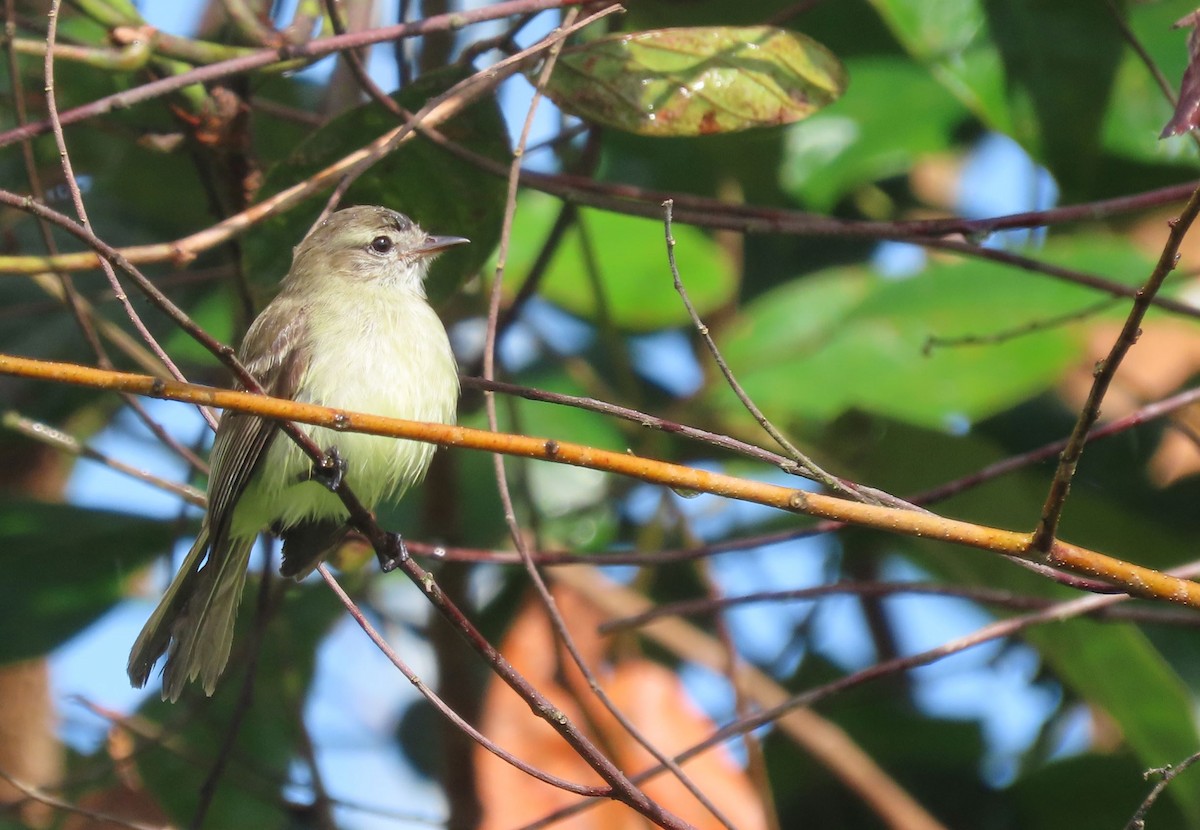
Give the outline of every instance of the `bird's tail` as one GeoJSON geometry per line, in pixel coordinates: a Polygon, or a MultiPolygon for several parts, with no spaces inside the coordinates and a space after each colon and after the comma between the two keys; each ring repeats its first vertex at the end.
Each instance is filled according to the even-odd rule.
{"type": "Polygon", "coordinates": [[[206,525],[201,531],[182,566],[136,640],[130,654],[127,670],[131,683],[138,687],[144,686],[155,663],[162,654],[167,654],[163,672],[163,698],[176,701],[188,681],[200,678],[207,694],[211,695],[229,658],[238,606],[245,582],[246,568],[254,537],[220,539],[210,548],[210,531],[206,525]]]}

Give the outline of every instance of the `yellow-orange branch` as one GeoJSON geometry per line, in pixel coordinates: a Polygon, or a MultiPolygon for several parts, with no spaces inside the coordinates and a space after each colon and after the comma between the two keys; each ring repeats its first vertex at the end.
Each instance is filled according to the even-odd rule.
{"type": "Polygon", "coordinates": [[[820,518],[912,536],[929,538],[1020,557],[1109,581],[1133,595],[1169,601],[1200,608],[1200,585],[1057,540],[1046,555],[1032,549],[1030,533],[1009,531],[942,517],[929,513],[860,503],[666,462],[588,447],[560,440],[491,432],[464,427],[424,423],[345,411],[264,396],[70,364],[0,355],[0,374],[60,382],[240,411],[280,420],[303,422],[341,431],[361,432],[525,457],[612,472],[676,488],[714,494],[820,518]]]}

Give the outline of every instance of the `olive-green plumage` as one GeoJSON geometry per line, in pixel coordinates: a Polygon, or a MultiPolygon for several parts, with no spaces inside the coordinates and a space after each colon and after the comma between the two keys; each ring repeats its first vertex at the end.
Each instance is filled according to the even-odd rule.
{"type": "MultiPolygon", "coordinates": [[[[423,279],[433,255],[466,239],[429,236],[404,215],[381,207],[355,207],[335,212],[296,247],[292,265],[276,297],[252,324],[238,353],[241,361],[270,395],[355,411],[429,422],[453,423],[458,395],[458,372],[443,325],[426,300],[423,279]]],[[[211,456],[207,511],[196,542],[132,648],[127,669],[132,684],[144,685],[156,660],[165,653],[162,697],[176,700],[187,682],[198,678],[211,695],[228,659],[250,551],[257,534],[270,527],[285,537],[283,574],[300,578],[310,572],[341,538],[347,513],[339,497],[317,481],[305,480],[313,461],[271,421],[228,411],[220,420],[211,456]]],[[[433,445],[300,425],[321,448],[335,446],[346,463],[346,481],[367,508],[398,496],[423,478],[433,453],[433,445]]]]}

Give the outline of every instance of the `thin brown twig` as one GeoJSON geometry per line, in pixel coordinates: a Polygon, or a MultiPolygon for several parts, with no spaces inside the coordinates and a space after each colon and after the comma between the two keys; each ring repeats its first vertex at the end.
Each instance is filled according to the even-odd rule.
{"type": "MultiPolygon", "coordinates": [[[[795,460],[747,442],[634,409],[594,398],[557,393],[479,377],[463,376],[461,380],[463,386],[495,391],[531,400],[570,406],[622,419],[646,428],[651,428],[678,435],[772,465],[789,474],[798,475],[801,469],[795,460]]],[[[916,505],[881,490],[855,483],[855,487],[870,494],[877,502],[898,508],[921,509],[916,505]]]]}
{"type": "Polygon", "coordinates": [[[1195,753],[1182,761],[1162,767],[1149,769],[1144,772],[1143,776],[1147,781],[1152,777],[1158,777],[1159,779],[1125,826],[1125,830],[1143,830],[1146,826],[1145,818],[1151,808],[1173,779],[1200,760],[1200,753],[1195,753]]]}
{"type": "MultiPolygon", "coordinates": [[[[662,201],[674,201],[673,220],[700,227],[750,234],[776,234],[906,242],[1008,265],[1100,291],[1114,297],[1134,297],[1138,289],[1113,280],[1012,252],[948,237],[954,235],[977,238],[998,230],[1033,227],[1059,222],[1085,221],[1185,199],[1191,188],[1172,187],[1133,196],[1042,211],[1034,211],[975,220],[955,219],[881,221],[848,220],[783,209],[730,203],[714,198],[660,191],[570,175],[537,173],[523,170],[521,184],[573,203],[645,218],[661,218],[662,201]]],[[[492,175],[504,176],[504,166],[433,133],[430,137],[444,148],[492,175]]],[[[1154,306],[1186,317],[1200,317],[1200,307],[1166,297],[1154,297],[1154,306]]]]}
{"type": "MultiPolygon", "coordinates": [[[[70,159],[56,102],[53,47],[56,38],[61,0],[52,0],[48,14],[47,51],[44,63],[45,97],[50,127],[57,148],[64,177],[75,210],[83,227],[91,233],[91,228],[83,198],[70,159]]],[[[106,260],[101,262],[101,266],[117,298],[134,328],[174,378],[184,381],[184,376],[147,328],[125,293],[111,263],[106,260]]],[[[214,429],[216,425],[215,417],[209,412],[202,410],[202,414],[214,429]]]]}
{"type": "Polygon", "coordinates": [[[15,432],[69,454],[97,462],[125,475],[176,495],[194,505],[202,507],[206,504],[205,494],[196,488],[162,478],[101,452],[54,427],[27,417],[13,410],[8,410],[0,414],[0,425],[15,432]]]}
{"type": "MultiPolygon", "coordinates": [[[[1128,601],[1132,597],[1123,595],[1091,595],[1059,603],[1030,613],[991,623],[973,632],[918,654],[886,661],[798,695],[737,724],[730,724],[696,747],[714,745],[747,729],[756,729],[773,721],[791,709],[810,706],[833,695],[881,677],[923,666],[990,641],[1009,638],[1031,627],[1049,623],[1059,623],[1065,620],[1089,614],[1128,601]]],[[[1169,571],[1174,577],[1191,578],[1200,573],[1200,563],[1195,562],[1169,571]]]]}
{"type": "MultiPolygon", "coordinates": [[[[641,627],[663,617],[706,615],[747,604],[810,601],[837,595],[849,595],[861,597],[889,597],[909,594],[955,598],[1012,610],[1042,610],[1062,601],[1041,596],[1023,595],[1004,590],[982,587],[910,582],[839,582],[800,589],[763,591],[734,596],[706,597],[662,603],[634,616],[612,620],[601,625],[598,631],[605,634],[641,627]]],[[[1104,620],[1186,626],[1200,626],[1200,615],[1191,612],[1148,608],[1117,607],[1095,610],[1090,616],[1104,620]]]]}
{"type": "Polygon", "coordinates": [[[870,502],[879,503],[874,498],[860,493],[823,469],[798,449],[763,413],[740,385],[692,303],[681,278],[675,255],[676,242],[672,233],[672,218],[673,202],[669,199],[662,203],[664,214],[664,230],[669,268],[675,288],[696,330],[705,344],[727,385],[758,424],[784,451],[808,477],[849,498],[870,502]]]}
{"type": "MultiPolygon", "coordinates": [[[[636,216],[661,219],[661,202],[669,197],[675,201],[674,220],[697,226],[753,234],[788,234],[905,241],[1007,264],[1082,285],[1115,296],[1135,296],[1135,287],[1010,252],[941,237],[950,234],[985,235],[992,230],[1035,226],[1049,222],[1071,222],[1100,218],[1184,199],[1191,188],[1171,187],[1136,195],[1046,211],[1027,212],[979,220],[919,220],[892,222],[858,222],[772,208],[732,204],[709,198],[667,193],[562,174],[538,174],[526,170],[521,172],[521,183],[569,201],[636,216]]],[[[213,227],[173,242],[125,248],[122,252],[130,261],[145,262],[192,256],[246,230],[261,214],[277,211],[308,195],[316,186],[298,186],[213,227]]],[[[27,273],[48,269],[75,270],[96,267],[94,254],[63,254],[53,258],[0,257],[0,272],[27,273]]],[[[506,167],[448,141],[435,132],[424,133],[439,145],[494,175],[506,176],[506,167]]],[[[1153,298],[1154,306],[1185,316],[1200,317],[1200,308],[1162,296],[1153,298]]],[[[347,161],[319,174],[339,176],[347,161]]]]}
{"type": "MultiPolygon", "coordinates": [[[[502,456],[494,454],[493,459],[498,490],[506,523],[526,571],[551,622],[552,627],[594,695],[634,740],[668,768],[680,783],[728,830],[735,830],[731,822],[692,780],[643,734],[615,704],[603,689],[583,657],[558,609],[557,604],[532,560],[522,531],[517,520],[502,456]]],[[[537,109],[563,43],[561,39],[549,53],[540,72],[511,163],[497,264],[489,301],[483,365],[484,379],[495,377],[495,348],[499,325],[504,272],[515,210],[521,163],[537,109]]],[[[497,432],[499,428],[494,394],[484,393],[489,429],[497,432]]],[[[573,25],[578,12],[572,8],[561,23],[564,29],[573,25]]]]}
{"type": "MultiPolygon", "coordinates": [[[[347,50],[341,53],[357,83],[369,96],[398,118],[404,121],[412,120],[412,114],[400,106],[376,84],[367,72],[360,54],[355,50],[347,50]]],[[[338,10],[336,0],[321,0],[335,35],[341,35],[346,33],[345,25],[338,10]]],[[[397,40],[396,44],[402,44],[404,40],[397,40]]]]}
{"type": "Polygon", "coordinates": [[[164,826],[151,825],[133,821],[113,814],[89,809],[52,796],[38,788],[27,784],[0,768],[0,779],[2,779],[29,799],[60,811],[76,814],[99,824],[109,824],[134,830],[169,830],[164,826]]]}
{"type": "MultiPolygon", "coordinates": [[[[751,717],[739,719],[717,730],[707,738],[675,756],[676,761],[683,762],[736,736],[775,722],[784,723],[789,716],[801,713],[820,701],[873,680],[923,666],[990,641],[1012,637],[1029,628],[1046,623],[1057,623],[1125,602],[1130,598],[1124,595],[1090,596],[1059,603],[1031,613],[991,623],[971,633],[915,655],[885,661],[810,690],[773,703],[751,717]]],[[[660,621],[659,626],[645,629],[645,634],[673,651],[688,648],[686,637],[681,639],[679,630],[660,627],[667,621],[660,621]]],[[[589,808],[589,804],[583,803],[558,810],[528,828],[544,827],[589,808]]],[[[1200,562],[1194,562],[1169,571],[1174,576],[1187,579],[1200,575],[1200,562]]],[[[639,783],[663,773],[662,767],[635,774],[632,778],[639,783]]],[[[572,584],[585,584],[577,574],[570,579],[572,584]]],[[[555,574],[566,577],[571,571],[562,571],[555,574]]],[[[601,577],[588,576],[592,583],[601,577]]]]}
{"type": "MultiPolygon", "coordinates": [[[[794,709],[775,721],[779,730],[823,765],[880,816],[885,826],[909,830],[945,830],[943,826],[848,735],[835,724],[810,709],[794,709]]],[[[592,567],[555,569],[553,579],[573,588],[605,616],[626,616],[649,607],[650,601],[639,593],[625,586],[615,584],[592,567]]],[[[724,649],[711,636],[680,620],[664,619],[640,631],[642,636],[682,659],[719,671],[725,658],[724,649]]],[[[743,663],[739,668],[740,680],[760,710],[787,701],[791,693],[765,672],[743,663]]],[[[719,739],[709,738],[702,744],[674,756],[677,761],[686,760],[750,730],[746,729],[732,730],[732,724],[721,730],[719,739]]],[[[557,812],[528,827],[543,827],[591,806],[580,804],[557,812]]],[[[660,774],[662,770],[652,767],[636,774],[633,778],[642,782],[660,774]]],[[[745,718],[733,721],[740,726],[745,718]]]]}
{"type": "MultiPolygon", "coordinates": [[[[620,550],[597,553],[545,550],[531,552],[530,557],[537,565],[550,567],[577,564],[654,566],[698,560],[728,552],[798,540],[837,531],[846,526],[844,522],[824,521],[806,528],[766,534],[755,534],[697,546],[644,552],[620,550]]],[[[520,555],[510,551],[438,545],[408,540],[411,553],[439,561],[471,563],[520,564],[520,555]]],[[[1110,581],[1090,579],[1006,554],[1000,554],[1014,564],[1030,570],[1039,576],[1074,590],[1098,593],[1123,593],[1123,589],[1110,581]]]]}
{"type": "Polygon", "coordinates": [[[1089,318],[1115,306],[1118,302],[1114,297],[1090,304],[1082,309],[1043,319],[1036,319],[1008,329],[984,334],[952,336],[928,335],[922,347],[922,354],[928,356],[937,348],[958,348],[966,346],[994,345],[999,344],[1089,318]]]}
{"type": "MultiPolygon", "coordinates": [[[[1098,221],[1187,200],[1193,189],[1192,185],[1172,185],[1135,194],[1065,206],[973,219],[960,217],[894,220],[855,220],[760,205],[728,202],[717,198],[646,188],[634,185],[566,174],[552,174],[523,170],[520,184],[575,203],[631,215],[660,219],[662,201],[674,201],[674,221],[713,229],[732,230],[750,234],[775,234],[860,239],[883,239],[919,243],[925,239],[959,243],[967,253],[981,247],[949,238],[980,239],[999,231],[1098,221]]],[[[505,168],[493,160],[447,140],[441,146],[493,176],[505,176],[505,168]]]]}
{"type": "MultiPolygon", "coordinates": [[[[432,16],[413,22],[314,40],[298,45],[286,44],[244,56],[211,64],[145,84],[60,113],[61,125],[65,126],[163,96],[195,84],[201,84],[281,63],[320,58],[335,52],[358,48],[380,42],[423,35],[431,32],[451,30],[467,25],[526,13],[582,4],[586,0],[510,0],[491,5],[432,16]]],[[[0,132],[0,147],[49,132],[52,124],[46,120],[0,132]]]]}
{"type": "Polygon", "coordinates": [[[577,784],[547,773],[522,761],[497,745],[464,720],[450,707],[412,670],[378,632],[332,574],[326,565],[320,564],[317,570],[325,583],[372,642],[434,708],[484,749],[530,776],[565,791],[588,797],[604,797],[609,795],[609,788],[577,784]]]}
{"type": "MultiPolygon", "coordinates": [[[[24,90],[22,86],[20,68],[12,44],[15,33],[15,0],[5,0],[5,34],[10,86],[17,123],[22,124],[29,123],[24,90]]],[[[85,313],[84,302],[75,289],[72,279],[68,274],[53,274],[51,278],[60,291],[62,300],[71,312],[81,332],[95,354],[102,359],[106,357],[89,314],[85,313]]],[[[29,182],[31,193],[40,195],[45,193],[34,155],[31,140],[20,142],[25,171],[29,182]]],[[[39,220],[37,224],[43,245],[50,256],[58,253],[54,239],[46,222],[39,220]]],[[[37,281],[38,286],[44,286],[43,281],[37,281]]]]}
{"type": "Polygon", "coordinates": [[[1200,211],[1200,188],[1197,188],[1177,219],[1169,223],[1170,229],[1157,265],[1137,295],[1123,327],[1106,358],[1097,365],[1091,389],[1062,454],[1031,541],[1032,550],[1048,551],[1053,543],[1074,475],[1085,446],[1088,435],[1099,418],[1101,403],[1123,359],[1141,334],[1141,326],[1152,301],[1178,262],[1180,245],[1200,211]]]}
{"type": "MultiPolygon", "coordinates": [[[[1032,539],[1034,549],[1047,550],[1052,544],[1087,437],[1100,415],[1101,403],[1122,361],[1141,334],[1141,325],[1149,308],[1167,278],[1179,262],[1182,241],[1200,211],[1200,186],[1193,193],[1177,219],[1170,221],[1168,237],[1155,268],[1146,282],[1138,291],[1124,325],[1106,358],[1097,365],[1092,386],[1061,456],[1032,539]]],[[[1109,2],[1108,7],[1123,35],[1135,50],[1169,102],[1174,105],[1176,100],[1171,87],[1115,7],[1109,2]]],[[[1193,131],[1192,138],[1200,146],[1200,139],[1193,131]]]]}
{"type": "Polygon", "coordinates": [[[1113,21],[1120,31],[1123,37],[1141,61],[1165,98],[1173,106],[1177,103],[1177,98],[1169,81],[1148,52],[1144,45],[1129,26],[1124,15],[1113,0],[1106,0],[1106,5],[1113,21]]]}
{"type": "MultiPolygon", "coordinates": [[[[898,239],[898,241],[910,241],[925,247],[957,253],[969,257],[991,261],[1017,268],[1036,274],[1040,274],[1103,293],[1115,298],[1137,298],[1139,288],[1075,269],[1065,267],[1007,250],[980,245],[955,239],[898,239]]],[[[1192,304],[1167,297],[1155,297],[1151,298],[1151,304],[1166,311],[1193,318],[1200,318],[1200,308],[1192,304]]]]}
{"type": "MultiPolygon", "coordinates": [[[[658,564],[683,561],[746,548],[779,543],[835,531],[843,525],[836,521],[822,521],[810,527],[746,536],[689,549],[668,549],[647,553],[624,551],[605,552],[602,556],[611,564],[658,564]]],[[[897,499],[897,507],[906,504],[925,505],[939,502],[984,483],[1056,456],[1066,447],[1068,439],[1063,438],[988,465],[977,471],[910,496],[907,503],[897,499]]],[[[1092,429],[1088,436],[1089,442],[1108,438],[1162,418],[1200,401],[1200,386],[1146,405],[1127,415],[1092,429]]],[[[631,410],[625,411],[600,402],[594,408],[588,399],[580,399],[507,385],[502,389],[500,384],[493,382],[497,390],[536,400],[544,400],[611,414],[651,427],[705,441],[710,440],[702,434],[694,435],[689,427],[685,427],[631,410]]],[[[442,553],[447,560],[510,562],[515,560],[509,553],[451,548],[442,553]]],[[[776,465],[773,454],[749,444],[742,448],[715,439],[709,442],[776,465]]],[[[568,564],[588,555],[570,552],[542,552],[537,554],[540,565],[568,564]]],[[[479,383],[478,378],[464,382],[479,383]]]]}
{"type": "MultiPolygon", "coordinates": [[[[93,307],[77,290],[70,275],[65,273],[33,274],[34,284],[66,305],[101,368],[113,368],[112,363],[98,335],[98,331],[145,370],[156,373],[165,371],[159,361],[123,330],[104,318],[97,319],[93,307]]],[[[151,418],[139,400],[127,395],[124,400],[134,413],[161,442],[198,469],[205,469],[203,462],[166,432],[158,422],[151,418]]],[[[20,82],[20,72],[13,50],[9,47],[7,54],[12,92],[18,124],[28,123],[25,92],[20,82]]],[[[33,154],[32,141],[20,141],[26,174],[33,194],[43,194],[44,189],[33,154]]],[[[47,253],[53,257],[59,252],[46,220],[39,218],[36,223],[47,253]]],[[[5,0],[5,32],[10,45],[15,29],[14,0],[5,0]]],[[[50,105],[54,104],[52,93],[50,105]]],[[[71,177],[69,183],[76,184],[71,177]]]]}

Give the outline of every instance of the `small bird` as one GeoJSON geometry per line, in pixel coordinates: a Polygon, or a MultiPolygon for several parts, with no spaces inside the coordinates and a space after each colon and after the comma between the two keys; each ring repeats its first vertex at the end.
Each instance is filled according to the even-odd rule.
{"type": "MultiPolygon", "coordinates": [[[[457,368],[444,326],[427,301],[423,282],[432,259],[445,248],[469,242],[461,237],[428,235],[405,215],[383,207],[356,206],[335,212],[310,232],[294,250],[292,265],[276,296],[250,326],[238,358],[270,396],[424,422],[454,423],[459,389],[457,368]]],[[[193,547],[130,651],[127,673],[134,686],[144,686],[155,663],[165,652],[162,698],[176,701],[187,682],[198,678],[211,696],[228,660],[250,552],[257,535],[268,528],[284,539],[282,574],[299,579],[311,572],[348,533],[346,508],[310,459],[272,420],[227,410],[220,419],[211,455],[207,510],[193,547]]],[[[327,448],[350,487],[367,508],[398,497],[424,477],[435,448],[431,444],[299,425],[319,447],[327,448]]]]}

